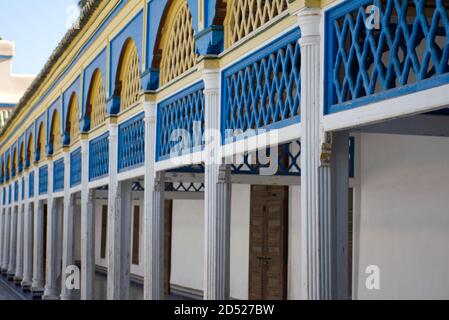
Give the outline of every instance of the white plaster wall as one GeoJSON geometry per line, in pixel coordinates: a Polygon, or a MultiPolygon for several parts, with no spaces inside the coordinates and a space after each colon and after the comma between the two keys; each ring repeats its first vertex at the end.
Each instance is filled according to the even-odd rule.
{"type": "Polygon", "coordinates": [[[171,284],[173,284],[192,289],[202,290],[203,277],[204,228],[203,201],[193,200],[174,200],[173,205],[172,249],[171,264],[171,284]]]}
{"type": "Polygon", "coordinates": [[[361,134],[360,183],[360,213],[355,212],[355,226],[358,230],[359,238],[353,240],[359,242],[358,250],[354,252],[354,265],[358,266],[354,297],[360,299],[416,299],[449,298],[449,251],[447,247],[449,240],[449,138],[366,134],[361,134]],[[377,265],[380,269],[380,290],[367,290],[365,284],[366,277],[365,270],[368,265],[377,265]]]}
{"type": "Polygon", "coordinates": [[[288,279],[287,286],[288,284],[287,298],[290,300],[301,300],[300,273],[300,249],[301,245],[300,232],[301,228],[300,213],[300,186],[291,186],[289,189],[289,211],[288,230],[289,234],[288,239],[288,279]]]}
{"type": "MultiPolygon", "coordinates": [[[[173,209],[172,256],[171,283],[177,285],[188,288],[203,291],[204,251],[204,200],[173,200],[173,209]]],[[[231,215],[231,252],[230,291],[231,297],[238,299],[248,299],[248,293],[249,249],[250,185],[233,185],[232,192],[231,215]]]]}
{"type": "Polygon", "coordinates": [[[107,255],[108,249],[108,237],[106,234],[106,254],[104,259],[101,258],[101,236],[102,214],[102,207],[103,205],[107,206],[107,200],[101,199],[102,200],[97,199],[95,202],[95,231],[96,229],[95,236],[95,261],[96,265],[106,268],[107,268],[107,259],[108,253],[107,255]]]}

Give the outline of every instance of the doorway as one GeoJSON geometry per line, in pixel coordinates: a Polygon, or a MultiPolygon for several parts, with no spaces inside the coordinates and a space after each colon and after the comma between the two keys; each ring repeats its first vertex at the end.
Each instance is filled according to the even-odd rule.
{"type": "Polygon", "coordinates": [[[249,300],[282,300],[287,298],[287,268],[288,260],[287,256],[288,232],[288,187],[282,186],[264,186],[252,185],[251,190],[250,240],[249,265],[249,300]]]}

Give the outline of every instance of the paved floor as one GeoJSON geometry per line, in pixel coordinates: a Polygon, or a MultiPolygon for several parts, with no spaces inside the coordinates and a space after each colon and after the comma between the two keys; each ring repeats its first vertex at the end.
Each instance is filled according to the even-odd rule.
{"type": "MultiPolygon", "coordinates": [[[[32,294],[23,292],[21,288],[15,285],[14,282],[8,281],[5,275],[0,275],[0,300],[33,300],[32,294]]],[[[95,289],[94,296],[95,300],[105,300],[107,297],[107,276],[101,273],[97,273],[95,279],[95,289]]],[[[143,300],[143,285],[135,282],[131,281],[130,286],[130,300],[143,300]]],[[[186,300],[186,298],[180,296],[172,295],[166,298],[170,300],[186,300]]]]}

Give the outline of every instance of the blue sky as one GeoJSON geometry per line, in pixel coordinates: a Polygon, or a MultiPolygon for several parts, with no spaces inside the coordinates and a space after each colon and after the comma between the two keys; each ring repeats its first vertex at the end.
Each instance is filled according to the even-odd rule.
{"type": "Polygon", "coordinates": [[[67,31],[66,25],[77,15],[76,8],[77,0],[0,0],[0,36],[5,40],[10,40],[15,42],[16,48],[16,55],[13,65],[13,73],[18,74],[36,74],[40,71],[51,54],[59,42],[67,31]]]}

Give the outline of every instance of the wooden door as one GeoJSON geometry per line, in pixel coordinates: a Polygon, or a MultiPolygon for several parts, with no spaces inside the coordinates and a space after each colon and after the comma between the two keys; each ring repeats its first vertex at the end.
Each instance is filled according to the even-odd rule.
{"type": "Polygon", "coordinates": [[[165,222],[164,245],[164,272],[164,292],[166,295],[170,295],[170,287],[171,265],[171,255],[172,233],[172,200],[165,200],[165,222]]]}
{"type": "Polygon", "coordinates": [[[287,293],[287,243],[288,193],[288,187],[278,186],[252,186],[251,195],[250,240],[249,271],[249,299],[254,300],[277,300],[286,299],[287,293]]]}

